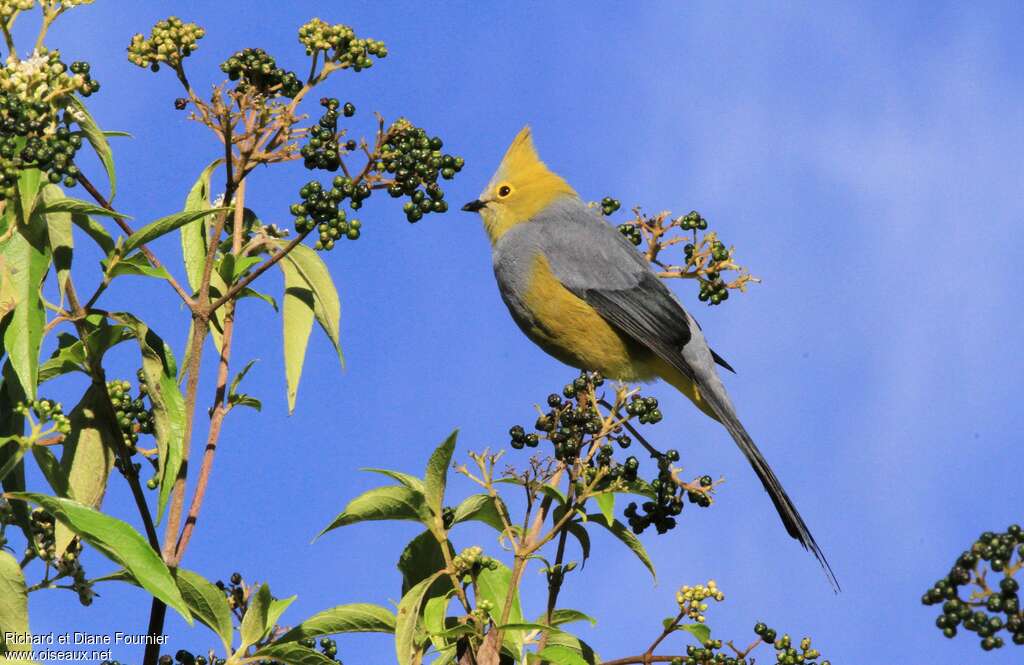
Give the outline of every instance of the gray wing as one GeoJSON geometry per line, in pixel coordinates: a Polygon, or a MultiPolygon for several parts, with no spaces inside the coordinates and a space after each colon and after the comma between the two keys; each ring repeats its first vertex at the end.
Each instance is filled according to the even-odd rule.
{"type": "Polygon", "coordinates": [[[681,305],[629,242],[577,199],[565,198],[552,205],[532,222],[539,223],[542,246],[553,273],[566,288],[593,306],[608,321],[655,352],[676,355],[691,339],[690,321],[681,305]]]}
{"type": "Polygon", "coordinates": [[[545,255],[555,275],[566,288],[595,308],[603,318],[642,344],[696,383],[702,395],[748,460],[772,501],[788,533],[817,558],[834,588],[838,591],[838,583],[826,559],[792,501],[736,415],[725,389],[714,368],[716,362],[732,369],[708,347],[697,324],[628,241],[577,199],[566,199],[554,203],[539,219],[545,255]]]}

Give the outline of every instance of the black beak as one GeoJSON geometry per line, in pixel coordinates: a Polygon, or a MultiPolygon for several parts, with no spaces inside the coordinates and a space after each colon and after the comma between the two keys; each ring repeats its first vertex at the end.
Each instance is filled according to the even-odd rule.
{"type": "Polygon", "coordinates": [[[476,212],[487,206],[487,203],[478,199],[470,202],[462,206],[461,210],[469,212],[476,212]]]}

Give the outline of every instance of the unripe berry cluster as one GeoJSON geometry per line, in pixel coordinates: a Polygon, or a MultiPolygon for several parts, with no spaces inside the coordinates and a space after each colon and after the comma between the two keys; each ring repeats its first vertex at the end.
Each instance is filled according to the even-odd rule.
{"type": "Polygon", "coordinates": [[[353,29],[349,26],[342,24],[329,24],[318,18],[314,18],[299,28],[298,39],[306,47],[306,54],[311,56],[318,51],[326,51],[326,60],[357,71],[371,67],[373,63],[371,57],[382,58],[387,57],[388,50],[382,41],[366,38],[357,38],[353,29]]]}
{"type": "Polygon", "coordinates": [[[924,605],[942,604],[943,613],[937,617],[935,624],[948,639],[956,636],[959,627],[975,633],[981,639],[980,646],[987,651],[1005,646],[1004,638],[998,634],[1005,630],[1014,644],[1024,646],[1024,616],[1019,595],[1020,584],[1013,576],[1024,567],[1024,530],[1017,524],[1013,524],[1003,533],[983,532],[969,550],[962,552],[946,577],[940,579],[921,597],[924,605]],[[965,597],[961,597],[961,587],[977,587],[965,597]],[[997,585],[994,581],[992,573],[1003,574],[997,585]]]}
{"type": "Polygon", "coordinates": [[[694,210],[688,213],[680,219],[679,227],[683,230],[706,230],[708,226],[707,220],[701,216],[698,212],[694,210]]]}
{"type": "Polygon", "coordinates": [[[148,39],[142,34],[134,34],[127,49],[129,61],[140,67],[158,71],[161,64],[166,64],[174,68],[180,66],[182,60],[198,48],[198,41],[205,36],[205,30],[194,23],[185,23],[174,15],[155,24],[148,39]]]}
{"type": "MultiPolygon", "coordinates": [[[[337,652],[337,645],[335,640],[324,637],[319,640],[320,653],[327,658],[340,662],[335,659],[337,652]]],[[[315,649],[317,645],[317,638],[310,637],[299,640],[299,644],[309,649],[315,649]]]]}
{"type": "MultiPolygon", "coordinates": [[[[803,637],[799,643],[799,649],[793,645],[791,638],[787,633],[778,638],[776,630],[769,627],[763,622],[757,622],[754,627],[755,634],[768,644],[773,646],[776,651],[776,665],[816,665],[821,652],[811,646],[811,637],[803,637]]],[[[822,660],[819,665],[830,665],[830,660],[822,660]]]]}
{"type": "Polygon", "coordinates": [[[246,48],[235,53],[219,66],[231,81],[239,81],[237,88],[240,92],[250,91],[269,96],[278,95],[293,99],[304,86],[295,73],[278,67],[274,58],[261,48],[246,48]]]}
{"type": "Polygon", "coordinates": [[[133,399],[130,393],[132,384],[126,380],[107,381],[107,389],[126,447],[133,452],[140,434],[153,434],[153,418],[151,409],[147,409],[144,398],[148,393],[145,383],[141,379],[141,370],[138,396],[133,399]]]}
{"type": "MultiPolygon", "coordinates": [[[[161,655],[158,660],[158,665],[172,665],[176,663],[179,665],[225,665],[227,661],[225,659],[215,657],[212,652],[208,656],[196,655],[187,650],[182,649],[177,651],[173,658],[168,654],[161,655]]],[[[104,661],[113,665],[118,665],[118,661],[104,661]]]]}
{"type": "Polygon", "coordinates": [[[70,434],[71,430],[70,420],[64,415],[62,404],[46,399],[37,399],[18,403],[15,407],[15,411],[27,416],[31,412],[40,424],[52,423],[55,430],[60,433],[66,435],[70,434]]]}
{"type": "Polygon", "coordinates": [[[342,150],[350,152],[356,149],[356,142],[350,139],[342,146],[339,142],[338,130],[339,108],[345,117],[352,117],[355,113],[355,106],[348,101],[342,106],[338,99],[323,97],[319,102],[326,110],[316,124],[310,128],[308,142],[299,150],[306,168],[311,170],[318,169],[334,172],[341,166],[341,160],[342,150]]]}
{"type": "Polygon", "coordinates": [[[702,302],[707,302],[712,305],[718,305],[728,299],[730,291],[718,272],[710,272],[705,274],[706,280],[701,280],[700,291],[697,298],[702,302]]]}
{"type": "Polygon", "coordinates": [[[643,240],[639,225],[635,223],[627,222],[617,226],[618,231],[632,244],[635,246],[639,246],[643,240]]]}
{"type": "Polygon", "coordinates": [[[604,216],[609,216],[621,208],[620,201],[611,197],[604,197],[601,201],[601,211],[604,216]]]}
{"type": "Polygon", "coordinates": [[[474,569],[478,571],[483,569],[494,570],[498,569],[498,561],[490,557],[483,554],[483,549],[478,546],[471,546],[466,548],[452,559],[452,571],[457,575],[463,575],[470,574],[474,569]]]}
{"type": "Polygon", "coordinates": [[[340,204],[347,198],[354,204],[369,195],[369,189],[363,182],[355,186],[349,177],[337,176],[332,181],[332,189],[326,190],[318,181],[310,181],[299,190],[301,202],[291,206],[290,212],[295,216],[295,228],[297,232],[302,233],[315,229],[318,234],[318,239],[315,245],[316,250],[332,250],[337,240],[346,239],[355,240],[360,237],[361,222],[357,219],[348,220],[345,211],[339,209],[340,204]]]}
{"type": "Polygon", "coordinates": [[[424,215],[433,212],[442,213],[448,210],[448,204],[444,200],[444,193],[438,183],[438,177],[448,180],[463,168],[463,158],[442,153],[443,141],[439,136],[430,137],[426,131],[404,119],[398,119],[387,131],[387,140],[376,164],[377,170],[391,175],[395,181],[388,187],[388,194],[395,198],[406,196],[410,199],[402,207],[410,224],[419,221],[424,215]]]}
{"type": "Polygon", "coordinates": [[[36,0],[0,0],[0,20],[7,21],[15,13],[21,11],[27,11],[32,9],[36,0]]]}
{"type": "Polygon", "coordinates": [[[32,539],[24,551],[24,559],[29,560],[37,556],[50,567],[56,568],[57,576],[52,579],[71,578],[70,589],[77,593],[80,604],[87,606],[91,604],[94,596],[92,586],[87,580],[85,571],[80,562],[82,547],[79,540],[76,536],[68,545],[65,551],[59,558],[56,553],[55,536],[55,518],[42,508],[36,508],[31,512],[29,522],[32,539]]]}
{"type": "Polygon", "coordinates": [[[688,618],[699,623],[705,623],[705,613],[709,607],[705,600],[710,599],[721,603],[725,598],[724,594],[717,586],[716,580],[709,580],[706,585],[700,584],[693,586],[685,585],[680,588],[676,595],[676,600],[680,611],[688,618]]]}

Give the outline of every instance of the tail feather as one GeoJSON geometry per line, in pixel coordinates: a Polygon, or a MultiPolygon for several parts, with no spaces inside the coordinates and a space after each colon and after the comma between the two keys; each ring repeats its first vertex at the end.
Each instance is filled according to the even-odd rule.
{"type": "Polygon", "coordinates": [[[733,438],[750,463],[773,503],[788,533],[816,557],[823,569],[830,583],[837,593],[840,589],[839,584],[828,562],[793,503],[763,456],[735,414],[727,398],[723,398],[717,389],[699,376],[694,377],[701,396],[733,438]]]}

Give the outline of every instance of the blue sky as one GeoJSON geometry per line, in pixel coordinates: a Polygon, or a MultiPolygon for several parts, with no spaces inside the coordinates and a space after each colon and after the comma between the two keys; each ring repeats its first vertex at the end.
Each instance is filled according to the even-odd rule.
{"type": "MultiPolygon", "coordinates": [[[[678,290],[714,345],[739,371],[725,379],[739,413],[799,507],[844,587],[833,596],[816,563],[787,537],[758,482],[724,431],[664,386],[651,387],[667,415],[654,437],[681,450],[685,470],[728,479],[711,511],[688,511],[675,532],[645,540],[660,575],[657,586],[626,549],[601,537],[584,571],[568,582],[561,604],[587,610],[600,622],[579,632],[606,659],[641,652],[656,635],[678,586],[716,579],[728,597],[707,619],[717,636],[746,640],[756,619],[793,634],[809,634],[834,664],[898,660],[911,663],[1020,662],[1020,648],[983,655],[973,638],[942,639],[919,596],[980,532],[1023,520],[1019,340],[1024,326],[1019,307],[1024,136],[1019,6],[1012,3],[756,3],[511,3],[131,2],[106,0],[62,18],[49,39],[71,59],[88,58],[104,88],[89,105],[103,127],[131,131],[134,140],[118,140],[119,208],[142,221],[176,211],[200,169],[220,153],[211,136],[173,109],[177,82],[128,65],[123,51],[130,37],[170,13],[201,22],[209,33],[190,63],[190,77],[200,91],[219,80],[217,64],[237,48],[264,45],[287,67],[304,68],[294,31],[313,14],[386,41],[392,55],[368,73],[333,78],[325,91],[357,104],[354,131],[372,132],[371,110],[408,117],[443,137],[468,165],[447,192],[452,204],[475,198],[517,130],[530,122],[541,155],[588,200],[610,195],[650,210],[701,211],[763,283],[718,309],[703,308],[689,289],[678,290]]],[[[352,497],[381,481],[357,470],[370,465],[419,473],[431,448],[455,427],[461,428],[459,453],[502,445],[509,425],[532,422],[533,405],[574,375],[522,338],[499,299],[478,218],[457,211],[410,226],[390,200],[377,196],[363,210],[364,236],[325,256],[341,292],[344,373],[321,335],[311,343],[295,416],[286,418],[279,320],[267,306],[245,302],[235,359],[259,358],[247,388],[264,401],[263,414],[235,411],[226,426],[208,499],[185,565],[215,580],[236,571],[269,583],[277,596],[299,594],[284,620],[293,622],[335,603],[397,601],[401,582],[394,564],[414,525],[360,525],[308,542],[352,497]]],[[[107,585],[92,608],[79,608],[62,592],[37,592],[31,599],[32,630],[143,630],[149,602],[137,589],[107,585]]],[[[103,298],[107,309],[134,307],[181,352],[187,319],[165,284],[126,277],[103,298]]],[[[307,174],[298,166],[253,174],[248,202],[264,220],[287,223],[287,208],[307,174]]],[[[339,638],[339,655],[348,662],[390,663],[394,649],[384,636],[339,638]]],[[[167,625],[175,648],[206,649],[217,638],[172,616],[167,625]]],[[[104,508],[130,520],[130,495],[115,485],[104,508]]],[[[179,244],[170,237],[154,248],[181,278],[179,244]]],[[[459,542],[499,553],[491,533],[470,529],[459,542]]],[[[125,350],[112,364],[129,377],[137,360],[125,350]]],[[[526,594],[533,614],[542,611],[540,594],[526,594]]],[[[75,261],[86,269],[95,258],[83,249],[75,261]]],[[[106,570],[105,561],[89,559],[89,572],[106,570]]],[[[543,577],[534,573],[526,581],[540,591],[543,577]]],[[[280,293],[276,274],[262,288],[280,293]]]]}

